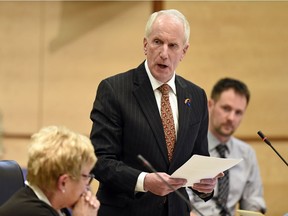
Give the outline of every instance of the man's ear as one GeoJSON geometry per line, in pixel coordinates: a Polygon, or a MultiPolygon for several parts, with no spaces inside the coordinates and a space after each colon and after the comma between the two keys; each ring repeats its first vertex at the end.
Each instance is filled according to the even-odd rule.
{"type": "Polygon", "coordinates": [[[209,99],[208,102],[208,108],[210,112],[210,109],[214,106],[215,102],[213,99],[209,99]]]}
{"type": "Polygon", "coordinates": [[[188,43],[183,50],[183,51],[185,55],[190,45],[188,43]]]}
{"type": "Polygon", "coordinates": [[[146,38],[144,36],[143,43],[144,54],[147,55],[147,46],[148,42],[146,38]]]}
{"type": "Polygon", "coordinates": [[[180,59],[180,61],[182,61],[189,47],[189,44],[185,45],[185,46],[182,51],[182,55],[180,59]]]}

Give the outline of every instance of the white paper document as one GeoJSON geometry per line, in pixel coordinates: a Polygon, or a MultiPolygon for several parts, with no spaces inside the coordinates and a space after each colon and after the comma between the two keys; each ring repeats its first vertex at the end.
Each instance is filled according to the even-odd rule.
{"type": "Polygon", "coordinates": [[[187,179],[187,183],[186,186],[191,186],[195,183],[199,182],[201,180],[199,179],[211,178],[215,177],[218,174],[234,166],[243,160],[241,157],[241,159],[221,158],[215,157],[211,157],[199,155],[193,155],[190,159],[171,175],[172,178],[183,178],[187,179]]]}

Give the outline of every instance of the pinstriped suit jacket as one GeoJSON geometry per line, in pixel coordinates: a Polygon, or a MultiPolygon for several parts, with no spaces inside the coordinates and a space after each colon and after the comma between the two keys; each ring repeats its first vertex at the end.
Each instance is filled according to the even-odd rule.
{"type": "MultiPolygon", "coordinates": [[[[138,176],[143,171],[149,172],[137,159],[137,155],[140,154],[150,162],[157,171],[171,174],[183,164],[194,154],[209,155],[208,149],[207,136],[208,121],[207,100],[204,90],[179,76],[176,75],[175,81],[177,94],[179,118],[179,127],[172,161],[169,163],[164,133],[162,125],[161,119],[152,87],[143,63],[136,68],[103,80],[98,87],[96,98],[94,102],[90,117],[93,122],[93,124],[90,136],[95,149],[98,161],[93,171],[100,184],[97,196],[101,204],[99,212],[99,216],[125,216],[139,216],[146,215],[153,216],[168,215],[172,216],[179,215],[189,215],[189,207],[174,192],[165,197],[157,196],[149,192],[145,193],[135,193],[134,191],[138,176]],[[188,97],[191,101],[191,105],[187,106],[184,102],[188,97]],[[166,205],[162,204],[166,201],[166,205]]],[[[181,187],[180,192],[188,198],[185,189],[181,187]]]]}

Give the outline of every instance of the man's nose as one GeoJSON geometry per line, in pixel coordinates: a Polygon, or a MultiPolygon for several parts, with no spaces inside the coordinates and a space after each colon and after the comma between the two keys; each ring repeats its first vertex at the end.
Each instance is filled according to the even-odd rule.
{"type": "Polygon", "coordinates": [[[229,111],[228,118],[228,119],[232,121],[233,119],[234,121],[235,116],[235,112],[231,111],[230,113],[229,111]]]}
{"type": "Polygon", "coordinates": [[[164,44],[162,47],[162,48],[160,52],[160,56],[162,59],[166,59],[168,56],[168,46],[164,44]]]}

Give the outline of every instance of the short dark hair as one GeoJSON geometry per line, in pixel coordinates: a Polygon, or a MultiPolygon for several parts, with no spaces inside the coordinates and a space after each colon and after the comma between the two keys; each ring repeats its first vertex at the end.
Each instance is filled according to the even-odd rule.
{"type": "Polygon", "coordinates": [[[222,92],[227,90],[229,89],[233,89],[237,94],[245,96],[247,101],[247,105],[248,105],[250,98],[250,92],[246,84],[243,82],[239,80],[231,78],[223,78],[219,80],[214,86],[211,93],[211,97],[212,99],[217,101],[219,98],[222,92]]]}

